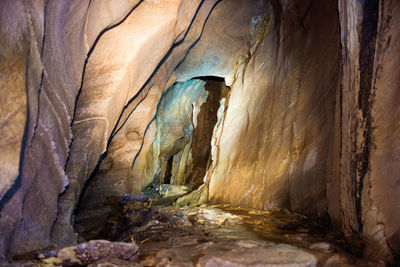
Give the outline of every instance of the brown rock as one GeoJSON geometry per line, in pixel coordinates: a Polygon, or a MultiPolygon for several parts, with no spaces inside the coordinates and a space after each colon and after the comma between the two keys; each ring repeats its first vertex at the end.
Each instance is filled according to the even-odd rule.
{"type": "Polygon", "coordinates": [[[117,259],[128,261],[132,261],[136,258],[138,251],[138,246],[134,243],[111,242],[104,240],[93,240],[89,242],[78,244],[79,245],[63,248],[58,250],[41,253],[37,255],[37,258],[45,264],[49,266],[63,266],[86,265],[105,260],[117,259]]]}
{"type": "Polygon", "coordinates": [[[201,186],[192,192],[186,195],[181,197],[176,200],[175,205],[182,207],[183,206],[191,206],[189,207],[199,206],[208,202],[208,187],[206,184],[202,184],[201,186]]]}

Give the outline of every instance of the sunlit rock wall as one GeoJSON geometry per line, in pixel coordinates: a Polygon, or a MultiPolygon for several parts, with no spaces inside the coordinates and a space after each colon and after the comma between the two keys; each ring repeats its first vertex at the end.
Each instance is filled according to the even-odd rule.
{"type": "Polygon", "coordinates": [[[328,175],[328,162],[334,122],[334,99],[338,81],[340,52],[338,15],[335,0],[322,3],[306,1],[279,6],[270,4],[270,16],[261,20],[262,30],[258,36],[259,42],[249,48],[246,57],[236,62],[237,66],[227,107],[222,119],[219,133],[214,136],[216,154],[207,178],[210,185],[209,197],[211,202],[218,203],[227,202],[236,205],[265,209],[276,207],[282,207],[315,217],[327,215],[326,192],[326,183],[328,175]]]}

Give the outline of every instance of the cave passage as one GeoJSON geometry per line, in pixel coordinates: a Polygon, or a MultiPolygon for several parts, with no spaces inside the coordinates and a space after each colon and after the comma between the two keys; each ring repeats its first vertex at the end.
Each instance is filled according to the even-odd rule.
{"type": "MultiPolygon", "coordinates": [[[[176,176],[182,156],[184,149],[171,149],[174,151],[179,150],[165,162],[160,163],[166,166],[162,175],[163,178],[158,182],[161,184],[193,184],[198,185],[202,183],[207,170],[211,163],[211,145],[214,127],[217,122],[217,113],[221,99],[226,97],[229,91],[229,87],[227,87],[223,78],[212,76],[210,76],[192,78],[192,80],[200,80],[205,82],[204,87],[207,93],[207,97],[205,102],[199,105],[194,102],[192,105],[192,119],[193,129],[190,133],[189,140],[190,144],[189,149],[189,157],[192,164],[186,165],[186,169],[184,171],[186,179],[182,181],[177,180],[176,176]]],[[[166,132],[170,132],[167,128],[166,132]]]]}
{"type": "Polygon", "coordinates": [[[217,114],[220,107],[225,108],[225,101],[221,101],[229,96],[230,87],[226,86],[224,78],[213,76],[205,76],[203,77],[196,77],[184,82],[178,82],[166,90],[159,103],[155,119],[157,132],[151,148],[152,156],[146,159],[146,168],[152,170],[142,179],[152,181],[141,191],[145,194],[151,196],[156,203],[171,203],[184,194],[196,189],[204,183],[207,170],[212,164],[212,140],[215,126],[218,120],[217,114]]]}

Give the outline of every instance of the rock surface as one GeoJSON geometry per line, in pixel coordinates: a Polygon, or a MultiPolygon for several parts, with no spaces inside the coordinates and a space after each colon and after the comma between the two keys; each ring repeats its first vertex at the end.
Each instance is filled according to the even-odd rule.
{"type": "Polygon", "coordinates": [[[126,229],[121,234],[125,241],[134,240],[139,245],[138,263],[145,266],[321,266],[325,264],[344,263],[350,266],[380,266],[373,262],[369,262],[344,253],[343,249],[339,245],[337,251],[330,253],[307,249],[313,244],[320,243],[338,243],[342,240],[322,232],[313,223],[303,216],[283,210],[263,211],[234,208],[227,206],[204,206],[193,208],[184,207],[182,208],[153,206],[149,220],[141,226],[137,226],[126,229]],[[297,240],[290,237],[302,234],[302,240],[297,240]],[[305,233],[305,229],[309,230],[305,233]]]}
{"type": "Polygon", "coordinates": [[[368,258],[383,259],[389,262],[399,262],[400,236],[399,213],[394,211],[400,209],[400,178],[395,166],[398,166],[399,157],[395,156],[399,153],[398,122],[399,115],[398,96],[400,87],[398,66],[400,58],[399,48],[393,44],[400,41],[400,31],[396,26],[400,18],[396,15],[400,10],[400,3],[396,1],[367,1],[362,5],[357,1],[339,1],[339,11],[341,15],[342,71],[340,89],[337,93],[336,117],[342,122],[336,126],[335,153],[333,180],[327,185],[331,219],[344,234],[354,251],[363,252],[368,258]]]}
{"type": "Polygon", "coordinates": [[[194,207],[192,206],[197,206],[208,203],[208,185],[206,184],[202,184],[195,190],[186,195],[181,197],[176,200],[175,205],[181,206],[181,207],[185,206],[194,207]]]}
{"type": "Polygon", "coordinates": [[[42,262],[44,266],[86,266],[92,264],[94,264],[99,261],[118,259],[125,261],[125,264],[135,264],[131,263],[137,255],[138,251],[138,246],[134,243],[111,242],[104,240],[92,240],[92,241],[74,246],[64,248],[54,251],[48,251],[37,255],[38,260],[42,262]]]}
{"type": "Polygon", "coordinates": [[[150,186],[148,191],[143,190],[143,193],[151,198],[155,204],[162,204],[167,205],[172,203],[179,198],[190,193],[193,189],[194,185],[178,185],[164,184],[160,184],[162,185],[154,186],[150,186]]]}
{"type": "Polygon", "coordinates": [[[339,71],[340,50],[337,14],[334,0],[325,2],[310,2],[306,12],[305,6],[299,2],[292,5],[284,6],[280,9],[272,4],[266,6],[268,17],[253,17],[255,40],[248,49],[248,53],[236,61],[237,70],[231,85],[231,93],[222,119],[220,133],[212,138],[216,146],[216,155],[208,172],[209,198],[212,203],[230,203],[242,206],[263,209],[282,207],[314,217],[322,217],[327,215],[326,195],[326,178],[328,174],[328,156],[333,135],[334,117],[332,112],[339,71]],[[308,29],[303,32],[302,27],[308,29]]]}
{"type": "Polygon", "coordinates": [[[181,265],[186,265],[189,259],[185,255],[189,252],[194,252],[194,250],[201,255],[198,262],[199,266],[230,266],[234,267],[245,266],[264,266],[268,267],[277,266],[315,267],[317,263],[317,259],[313,255],[288,245],[274,245],[266,247],[250,243],[243,243],[237,244],[235,243],[229,244],[229,250],[227,251],[227,243],[222,246],[211,243],[207,243],[193,248],[180,248],[160,251],[156,257],[156,266],[181,265]]]}

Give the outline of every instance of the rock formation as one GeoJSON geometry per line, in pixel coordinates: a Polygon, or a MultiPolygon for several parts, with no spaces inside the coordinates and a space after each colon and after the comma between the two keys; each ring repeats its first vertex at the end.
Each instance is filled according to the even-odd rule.
{"type": "Polygon", "coordinates": [[[118,200],[124,193],[139,192],[151,183],[196,184],[202,190],[192,194],[203,203],[206,195],[209,202],[263,210],[283,208],[320,220],[331,222],[333,227],[343,233],[350,248],[368,258],[397,262],[400,254],[400,179],[398,175],[399,157],[399,80],[400,2],[393,0],[331,0],[323,1],[249,0],[111,0],[107,1],[3,0],[0,4],[0,213],[0,259],[7,259],[50,246],[72,245],[77,242],[77,227],[94,220],[100,225],[109,219],[118,200]]]}

